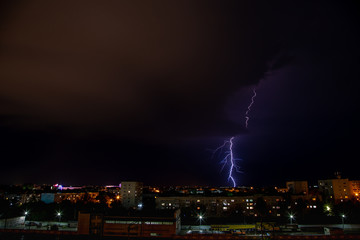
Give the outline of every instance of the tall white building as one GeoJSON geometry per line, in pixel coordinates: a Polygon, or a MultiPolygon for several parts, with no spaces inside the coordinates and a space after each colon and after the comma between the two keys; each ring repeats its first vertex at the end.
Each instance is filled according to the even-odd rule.
{"type": "Polygon", "coordinates": [[[122,205],[126,208],[141,208],[142,206],[142,199],[143,183],[139,182],[131,181],[125,181],[121,183],[121,190],[120,190],[122,205]]]}
{"type": "Polygon", "coordinates": [[[351,196],[351,181],[348,180],[350,179],[342,179],[339,173],[337,173],[336,176],[338,178],[334,179],[322,180],[318,180],[319,188],[319,190],[325,194],[327,196],[331,198],[334,198],[335,201],[341,201],[348,200],[351,196]]]}

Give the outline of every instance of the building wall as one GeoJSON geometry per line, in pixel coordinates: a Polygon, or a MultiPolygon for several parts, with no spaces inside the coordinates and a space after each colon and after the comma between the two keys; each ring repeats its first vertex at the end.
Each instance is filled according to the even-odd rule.
{"type": "Polygon", "coordinates": [[[121,190],[120,190],[122,205],[126,208],[137,208],[139,204],[143,203],[142,202],[142,192],[143,184],[140,182],[131,182],[127,181],[121,183],[121,190]]]}
{"type": "Polygon", "coordinates": [[[25,221],[25,216],[20,216],[22,217],[17,217],[4,219],[0,219],[0,228],[4,229],[9,228],[18,227],[20,225],[24,225],[25,221]]]}
{"type": "Polygon", "coordinates": [[[90,226],[90,213],[83,213],[79,212],[78,215],[78,234],[84,235],[88,235],[89,234],[90,226]]]}
{"type": "Polygon", "coordinates": [[[354,198],[359,201],[360,199],[360,180],[351,180],[353,181],[349,181],[351,194],[353,198],[354,198]]]}
{"type": "Polygon", "coordinates": [[[157,214],[153,216],[138,216],[134,217],[128,216],[104,216],[100,214],[80,213],[79,211],[78,224],[78,233],[81,234],[102,236],[125,237],[152,237],[156,236],[163,237],[171,237],[177,234],[181,229],[180,210],[177,210],[172,213],[168,213],[164,216],[158,216],[157,214]]]}
{"type": "Polygon", "coordinates": [[[293,194],[302,194],[307,195],[308,193],[308,182],[306,181],[289,181],[291,182],[286,182],[286,186],[289,192],[293,194]]]}
{"type": "Polygon", "coordinates": [[[176,222],[171,219],[166,219],[144,218],[135,218],[131,220],[129,218],[123,219],[125,218],[117,218],[117,220],[113,219],[109,220],[104,220],[103,231],[103,236],[127,236],[148,237],[153,236],[170,237],[175,235],[177,231],[176,230],[176,222]]]}
{"type": "Polygon", "coordinates": [[[334,199],[335,201],[348,200],[350,197],[350,193],[351,195],[349,180],[347,179],[333,179],[333,187],[334,199]]]}
{"type": "Polygon", "coordinates": [[[47,204],[50,203],[54,202],[54,200],[55,194],[53,193],[41,193],[41,201],[47,204]]]}
{"type": "Polygon", "coordinates": [[[327,196],[334,199],[335,202],[342,201],[350,199],[351,193],[350,181],[347,179],[336,178],[338,179],[320,180],[318,181],[319,185],[319,190],[325,194],[325,196],[327,196]]]}
{"type": "Polygon", "coordinates": [[[258,198],[262,197],[271,211],[273,215],[277,216],[277,212],[280,208],[280,204],[283,199],[281,196],[236,196],[232,197],[220,196],[184,196],[162,197],[156,197],[156,208],[161,209],[175,209],[182,208],[180,209],[188,208],[207,215],[208,216],[225,216],[236,211],[240,211],[246,215],[255,215],[255,204],[258,198]]]}

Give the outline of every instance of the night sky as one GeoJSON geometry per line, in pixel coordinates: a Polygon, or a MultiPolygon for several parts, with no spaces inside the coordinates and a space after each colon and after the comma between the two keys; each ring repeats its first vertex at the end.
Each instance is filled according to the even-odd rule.
{"type": "Polygon", "coordinates": [[[124,180],[140,180],[146,185],[188,184],[193,185],[231,185],[227,180],[226,168],[221,172],[220,158],[212,158],[212,151],[232,136],[236,136],[234,143],[234,154],[243,160],[238,162],[242,172],[235,175],[238,185],[284,185],[287,180],[315,180],[333,177],[334,171],[340,171],[345,178],[360,179],[359,170],[355,165],[359,162],[359,94],[360,46],[359,21],[360,9],[356,1],[104,1],[87,1],[3,1],[0,6],[0,177],[0,184],[27,183],[60,183],[64,185],[99,184],[117,184],[124,180]],[[249,115],[249,126],[245,129],[245,113],[251,100],[254,87],[258,93],[249,115]]]}

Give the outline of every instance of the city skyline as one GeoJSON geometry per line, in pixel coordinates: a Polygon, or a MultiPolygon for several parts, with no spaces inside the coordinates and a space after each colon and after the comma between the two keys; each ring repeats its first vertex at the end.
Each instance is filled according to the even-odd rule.
{"type": "Polygon", "coordinates": [[[359,179],[356,167],[359,126],[358,108],[359,98],[359,52],[358,6],[355,1],[286,2],[218,1],[142,1],[102,3],[94,1],[81,1],[74,3],[37,2],[1,3],[0,36],[0,147],[2,166],[0,172],[0,184],[35,183],[61,183],[65,185],[111,184],[132,178],[153,185],[231,185],[227,172],[229,165],[222,171],[221,157],[212,155],[214,150],[233,137],[233,152],[242,173],[233,173],[238,186],[270,184],[274,185],[293,180],[317,181],[319,176],[330,179],[337,170],[350,179],[359,179]]]}

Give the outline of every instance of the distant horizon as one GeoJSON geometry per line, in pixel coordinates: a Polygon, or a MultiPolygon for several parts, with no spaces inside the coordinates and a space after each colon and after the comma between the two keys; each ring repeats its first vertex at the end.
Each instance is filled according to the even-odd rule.
{"type": "MultiPolygon", "coordinates": [[[[235,188],[230,185],[220,185],[186,184],[170,184],[166,185],[154,184],[148,184],[145,182],[132,179],[133,180],[124,180],[117,183],[96,184],[96,183],[73,184],[62,184],[61,182],[49,183],[33,183],[29,182],[25,183],[11,183],[13,184],[0,183],[0,186],[5,186],[28,185],[40,185],[53,186],[57,184],[61,185],[64,187],[83,187],[92,186],[99,187],[99,186],[103,187],[110,186],[118,186],[123,182],[129,181],[142,182],[145,186],[154,187],[152,186],[159,187],[176,187],[180,186],[180,187],[184,186],[189,187],[218,187],[235,188]]],[[[319,180],[336,179],[336,178],[335,174],[334,177],[330,178],[326,178],[326,177],[315,180],[300,179],[284,180],[283,185],[276,184],[260,185],[256,184],[250,185],[241,185],[234,187],[236,188],[247,187],[279,187],[281,188],[286,187],[286,182],[297,181],[307,181],[309,187],[317,185],[317,184],[319,180]]],[[[346,177],[341,176],[342,179],[349,179],[349,181],[356,180],[360,180],[360,179],[358,179],[346,177]]]]}

